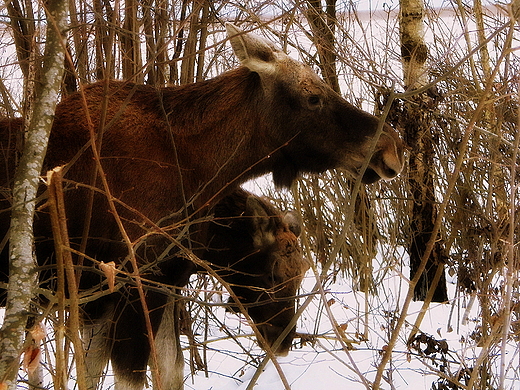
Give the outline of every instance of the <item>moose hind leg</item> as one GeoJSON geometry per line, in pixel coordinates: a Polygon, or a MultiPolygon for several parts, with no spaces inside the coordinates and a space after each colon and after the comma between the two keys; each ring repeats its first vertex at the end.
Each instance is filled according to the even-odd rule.
{"type": "Polygon", "coordinates": [[[147,364],[150,352],[149,342],[145,326],[138,321],[132,321],[127,319],[126,325],[121,325],[121,317],[115,331],[113,343],[111,347],[110,355],[114,376],[115,386],[115,390],[143,390],[146,380],[146,374],[147,364]]]}
{"type": "Polygon", "coordinates": [[[150,360],[150,366],[152,369],[154,388],[156,390],[160,389],[165,390],[180,390],[184,389],[184,359],[180,342],[180,323],[179,302],[171,298],[165,306],[163,316],[155,339],[155,343],[157,355],[158,374],[153,372],[154,363],[150,360]]]}

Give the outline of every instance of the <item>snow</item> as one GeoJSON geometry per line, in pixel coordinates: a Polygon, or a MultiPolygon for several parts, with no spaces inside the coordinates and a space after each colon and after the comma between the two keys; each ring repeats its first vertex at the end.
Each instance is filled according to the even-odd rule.
{"type": "MultiPolygon", "coordinates": [[[[347,324],[346,334],[349,339],[358,340],[353,346],[354,350],[344,350],[337,342],[328,317],[321,312],[323,308],[319,304],[319,297],[315,298],[298,325],[298,333],[318,334],[322,336],[302,346],[297,339],[294,347],[288,356],[276,359],[292,390],[339,389],[347,388],[350,390],[367,389],[364,379],[373,380],[381,354],[381,350],[387,342],[387,328],[391,320],[388,316],[389,312],[397,315],[395,304],[400,298],[392,295],[396,290],[383,297],[372,297],[352,290],[344,281],[327,287],[326,299],[335,299],[330,308],[337,324],[347,324]],[[364,306],[365,298],[373,302],[368,306],[377,310],[365,316],[358,307],[364,306]],[[368,326],[368,341],[361,341],[356,335],[363,332],[364,326],[368,326]],[[368,325],[362,322],[368,319],[368,325]]],[[[250,365],[251,359],[245,361],[239,357],[241,352],[235,342],[222,339],[211,344],[212,351],[208,355],[208,377],[201,373],[187,379],[186,389],[203,390],[217,389],[222,390],[245,390],[257,369],[250,365]]],[[[433,382],[439,379],[413,352],[408,350],[404,343],[412,327],[407,325],[404,330],[399,344],[395,350],[387,375],[390,383],[382,383],[382,389],[430,389],[433,382]]],[[[448,322],[452,306],[448,304],[432,304],[421,326],[421,331],[430,334],[437,340],[446,339],[450,349],[455,348],[459,353],[464,354],[464,347],[460,342],[461,336],[470,333],[474,325],[471,321],[465,326],[450,332],[448,322]]],[[[254,390],[269,390],[284,389],[283,383],[273,363],[269,362],[261,374],[254,390]]],[[[231,329],[238,329],[240,321],[231,314],[222,313],[222,320],[231,329]]],[[[413,302],[407,320],[408,324],[413,324],[423,302],[413,302]]],[[[396,278],[402,281],[397,275],[385,280],[385,284],[394,286],[400,283],[396,278]]],[[[314,277],[309,274],[302,290],[313,286],[315,282],[314,277]]],[[[242,333],[249,333],[242,323],[242,333]]],[[[256,353],[261,354],[260,350],[256,347],[256,353]]]]}

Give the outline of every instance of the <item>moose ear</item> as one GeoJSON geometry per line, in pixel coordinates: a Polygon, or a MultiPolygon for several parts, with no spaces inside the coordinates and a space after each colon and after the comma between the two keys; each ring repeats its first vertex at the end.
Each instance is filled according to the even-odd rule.
{"type": "Polygon", "coordinates": [[[261,74],[272,74],[275,70],[276,58],[275,53],[280,53],[280,50],[272,43],[267,41],[262,38],[251,33],[247,33],[231,23],[226,23],[227,34],[230,40],[231,45],[237,57],[243,65],[252,71],[261,74]]]}
{"type": "Polygon", "coordinates": [[[271,218],[264,207],[261,201],[256,196],[249,196],[246,201],[246,209],[244,215],[251,218],[251,232],[253,240],[253,244],[256,249],[261,249],[271,245],[275,242],[275,231],[271,222],[271,218]]]}
{"type": "Polygon", "coordinates": [[[302,229],[302,221],[301,216],[297,213],[293,211],[291,211],[286,213],[283,219],[284,222],[288,225],[291,232],[297,237],[299,237],[301,233],[302,229]]]}

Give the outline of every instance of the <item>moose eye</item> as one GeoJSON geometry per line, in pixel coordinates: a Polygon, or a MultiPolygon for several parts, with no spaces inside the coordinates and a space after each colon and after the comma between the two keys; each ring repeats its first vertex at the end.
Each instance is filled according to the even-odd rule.
{"type": "Polygon", "coordinates": [[[321,100],[319,96],[317,95],[312,95],[308,97],[308,103],[310,108],[316,108],[320,106],[321,100]]]}

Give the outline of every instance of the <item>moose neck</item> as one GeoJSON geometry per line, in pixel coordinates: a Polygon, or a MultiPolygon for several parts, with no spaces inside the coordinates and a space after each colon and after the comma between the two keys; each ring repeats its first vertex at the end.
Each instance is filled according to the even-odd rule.
{"type": "Polygon", "coordinates": [[[265,173],[271,170],[271,162],[268,156],[280,146],[270,139],[260,139],[260,135],[272,133],[266,130],[266,126],[273,126],[267,114],[269,99],[265,96],[259,76],[245,68],[238,68],[210,80],[162,91],[164,104],[176,147],[180,167],[183,172],[184,187],[191,196],[200,192],[199,203],[206,204],[209,200],[216,201],[232,191],[238,185],[248,179],[265,173]],[[210,165],[207,158],[203,159],[199,156],[211,156],[210,165]]]}

